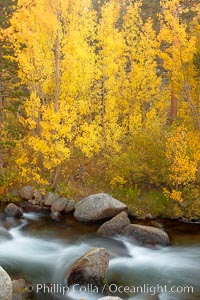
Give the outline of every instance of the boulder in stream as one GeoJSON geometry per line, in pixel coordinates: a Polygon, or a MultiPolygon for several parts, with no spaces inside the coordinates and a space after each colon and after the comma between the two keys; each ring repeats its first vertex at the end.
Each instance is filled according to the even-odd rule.
{"type": "Polygon", "coordinates": [[[75,207],[74,217],[78,220],[82,222],[92,222],[109,218],[116,216],[118,214],[123,211],[127,211],[128,210],[127,206],[118,200],[105,193],[99,193],[101,194],[97,194],[89,196],[78,202],[75,207]]]}
{"type": "Polygon", "coordinates": [[[97,286],[98,288],[102,288],[105,284],[106,278],[106,273],[108,269],[109,263],[109,254],[105,248],[95,248],[93,249],[88,251],[73,264],[67,275],[67,280],[69,285],[80,284],[80,285],[84,285],[91,284],[97,286]]]}
{"type": "Polygon", "coordinates": [[[20,207],[19,207],[13,203],[9,203],[5,208],[5,213],[9,216],[15,217],[18,218],[22,216],[23,214],[22,208],[20,207]]]}
{"type": "Polygon", "coordinates": [[[1,267],[0,268],[0,299],[3,300],[12,300],[12,283],[11,279],[5,270],[1,267]]]}
{"type": "Polygon", "coordinates": [[[22,199],[27,200],[33,199],[34,195],[34,188],[30,186],[24,186],[26,187],[22,187],[19,191],[19,194],[22,199]]]}
{"type": "Polygon", "coordinates": [[[125,236],[129,238],[135,239],[140,242],[144,244],[157,245],[166,246],[170,244],[170,242],[168,234],[164,231],[158,228],[153,227],[134,224],[131,224],[127,226],[122,233],[125,236]]]}
{"type": "Polygon", "coordinates": [[[101,225],[98,230],[97,233],[104,236],[109,236],[114,235],[121,234],[121,233],[130,223],[130,221],[128,217],[126,212],[121,212],[121,213],[114,217],[110,220],[101,225]]]}
{"type": "Polygon", "coordinates": [[[25,203],[19,204],[22,206],[23,210],[25,213],[38,212],[42,211],[43,209],[42,207],[34,202],[32,202],[36,200],[30,200],[27,202],[23,202],[25,203]]]}

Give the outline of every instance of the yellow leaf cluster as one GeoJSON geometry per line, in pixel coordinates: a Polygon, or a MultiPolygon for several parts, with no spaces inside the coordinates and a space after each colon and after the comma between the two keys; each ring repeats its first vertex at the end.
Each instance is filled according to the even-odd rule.
{"type": "Polygon", "coordinates": [[[179,126],[178,128],[173,131],[171,135],[168,139],[166,145],[166,157],[170,165],[169,168],[170,173],[169,178],[173,185],[177,187],[180,186],[185,186],[190,183],[195,182],[197,170],[198,169],[199,157],[195,155],[193,151],[196,150],[191,148],[191,143],[187,130],[183,126],[179,126]]]}

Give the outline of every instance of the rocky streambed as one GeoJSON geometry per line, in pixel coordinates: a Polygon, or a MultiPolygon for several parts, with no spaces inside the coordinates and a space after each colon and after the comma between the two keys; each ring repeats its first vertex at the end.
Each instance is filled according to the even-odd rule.
{"type": "MultiPolygon", "coordinates": [[[[151,216],[141,224],[128,217],[128,208],[123,203],[105,194],[93,195],[84,199],[77,204],[73,213],[75,203],[49,193],[45,198],[41,197],[39,201],[35,200],[33,191],[26,187],[32,198],[24,200],[21,205],[9,204],[6,209],[2,208],[0,215],[0,264],[10,277],[13,281],[13,299],[98,299],[106,296],[127,299],[143,300],[152,299],[169,300],[174,299],[187,300],[200,299],[199,281],[200,275],[199,265],[200,261],[200,233],[198,224],[186,224],[175,221],[151,220],[151,216]],[[186,291],[186,286],[193,289],[186,291]],[[175,287],[180,289],[175,291],[175,287]]],[[[1,300],[12,299],[8,292],[7,296],[3,296],[3,287],[0,286],[1,300]]],[[[114,300],[119,298],[105,298],[105,300],[114,300]]],[[[0,271],[0,277],[6,274],[0,271]]],[[[8,283],[8,291],[12,288],[8,283]]]]}

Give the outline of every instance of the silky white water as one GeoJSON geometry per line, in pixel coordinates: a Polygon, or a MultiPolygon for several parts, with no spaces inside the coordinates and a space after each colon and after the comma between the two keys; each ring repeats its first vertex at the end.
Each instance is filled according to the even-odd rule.
{"type": "MultiPolygon", "coordinates": [[[[82,255],[88,250],[94,247],[105,247],[109,251],[111,259],[107,276],[110,285],[114,284],[121,287],[142,286],[146,285],[146,287],[159,285],[176,286],[194,286],[194,293],[186,294],[159,293],[158,295],[151,294],[134,294],[126,293],[121,296],[123,298],[138,300],[150,299],[171,300],[191,300],[200,298],[200,244],[198,240],[189,245],[179,245],[162,248],[150,248],[138,245],[137,243],[126,239],[117,238],[113,239],[105,238],[100,238],[93,233],[87,234],[77,233],[73,234],[73,229],[75,226],[71,220],[69,224],[56,224],[51,221],[45,226],[44,224],[46,219],[42,222],[44,216],[34,213],[26,214],[19,224],[15,224],[14,220],[10,218],[5,218],[1,225],[6,222],[10,224],[9,231],[12,236],[12,240],[2,241],[0,245],[0,263],[12,276],[20,278],[25,278],[35,285],[44,283],[66,285],[65,277],[68,270],[74,261],[82,255]]],[[[97,293],[87,294],[72,291],[65,294],[67,295],[55,295],[51,297],[50,295],[38,294],[35,299],[83,299],[94,300],[100,297],[97,293]]]]}

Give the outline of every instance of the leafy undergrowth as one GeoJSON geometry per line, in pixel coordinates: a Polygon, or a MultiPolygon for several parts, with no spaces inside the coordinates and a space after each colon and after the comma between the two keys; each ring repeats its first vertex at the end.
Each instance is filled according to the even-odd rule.
{"type": "Polygon", "coordinates": [[[153,217],[172,218],[178,218],[183,216],[183,212],[179,204],[174,202],[166,197],[162,192],[157,190],[143,191],[139,189],[135,190],[130,188],[128,189],[124,189],[120,191],[113,192],[113,196],[120,199],[125,203],[126,203],[129,208],[130,214],[139,218],[143,218],[149,213],[151,213],[153,217]]]}

